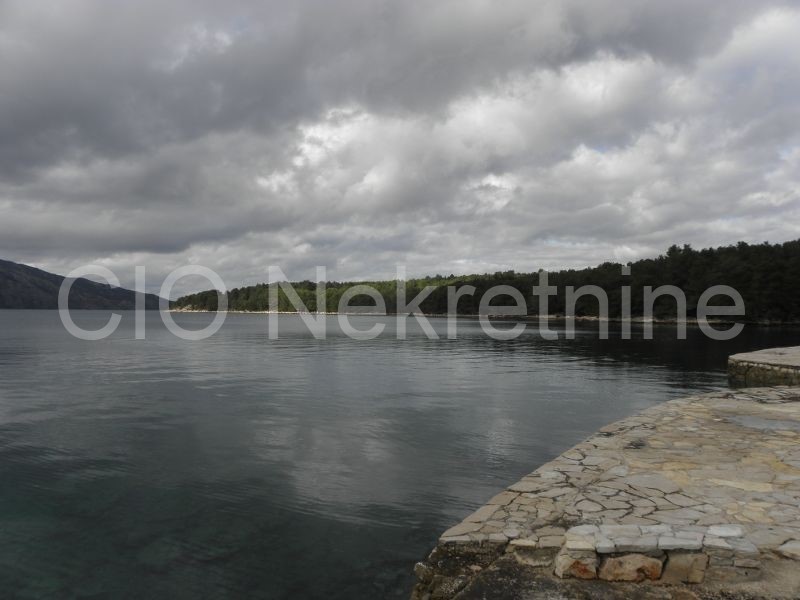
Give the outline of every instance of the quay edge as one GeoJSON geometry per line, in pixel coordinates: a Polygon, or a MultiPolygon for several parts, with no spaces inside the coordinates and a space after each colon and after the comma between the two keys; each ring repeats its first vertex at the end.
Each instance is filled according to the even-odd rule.
{"type": "Polygon", "coordinates": [[[786,347],[769,349],[752,352],[736,354],[729,357],[728,364],[729,382],[734,386],[792,385],[796,386],[800,385],[800,347],[786,347]]]}

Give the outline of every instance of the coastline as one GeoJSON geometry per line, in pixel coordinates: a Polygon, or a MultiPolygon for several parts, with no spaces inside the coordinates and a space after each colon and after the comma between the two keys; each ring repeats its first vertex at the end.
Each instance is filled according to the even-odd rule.
{"type": "MultiPolygon", "coordinates": [[[[684,324],[688,326],[698,326],[696,319],[675,319],[634,317],[628,318],[614,317],[602,318],[595,316],[579,316],[572,317],[576,322],[593,323],[600,322],[642,324],[651,323],[655,325],[673,325],[684,324]]],[[[269,315],[273,314],[286,315],[337,316],[341,315],[350,316],[396,317],[401,313],[355,312],[253,311],[229,310],[225,313],[233,314],[269,315]]],[[[800,327],[800,321],[761,321],[716,319],[710,318],[706,320],[709,325],[725,326],[739,323],[761,327],[800,327]]],[[[478,320],[480,315],[473,314],[463,314],[449,315],[445,313],[411,313],[406,316],[419,316],[429,318],[447,318],[453,316],[457,318],[478,320]]],[[[489,314],[485,316],[493,320],[500,320],[536,322],[540,319],[539,315],[526,315],[514,316],[489,314]]],[[[178,308],[171,308],[166,312],[175,313],[204,313],[213,314],[219,311],[178,308]]],[[[561,323],[571,319],[563,315],[544,315],[544,319],[550,322],[561,323]]]]}

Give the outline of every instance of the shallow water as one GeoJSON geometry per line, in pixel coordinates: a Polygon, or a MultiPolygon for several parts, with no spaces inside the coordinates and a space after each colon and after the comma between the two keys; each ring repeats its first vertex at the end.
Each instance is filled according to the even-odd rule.
{"type": "MultiPolygon", "coordinates": [[[[688,341],[677,341],[672,327],[656,327],[656,340],[601,339],[591,327],[580,330],[576,340],[544,341],[530,323],[523,338],[498,342],[482,334],[476,320],[459,320],[458,340],[429,340],[410,322],[408,340],[394,339],[392,318],[360,317],[352,319],[362,329],[378,321],[388,324],[387,334],[369,342],[344,337],[331,317],[327,340],[314,340],[296,316],[280,316],[280,339],[268,340],[266,315],[229,315],[220,333],[199,343],[180,340],[166,331],[155,312],[148,314],[147,340],[134,340],[132,314],[126,314],[117,333],[100,343],[70,338],[52,311],[0,311],[0,598],[64,598],[407,598],[412,582],[410,568],[433,546],[438,535],[508,484],[609,422],[668,398],[724,386],[727,354],[764,347],[800,344],[800,331],[750,328],[732,342],[713,342],[690,328],[688,341]]],[[[87,328],[102,326],[108,316],[98,312],[74,313],[87,328]]],[[[211,315],[177,314],[174,319],[187,327],[202,327],[211,315]]],[[[446,321],[432,318],[433,327],[444,336],[446,321]]]]}

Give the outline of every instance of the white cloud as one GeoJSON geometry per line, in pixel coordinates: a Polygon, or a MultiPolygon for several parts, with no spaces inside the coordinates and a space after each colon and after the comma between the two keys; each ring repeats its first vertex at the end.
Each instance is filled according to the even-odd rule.
{"type": "Polygon", "coordinates": [[[265,280],[267,264],[280,264],[291,277],[313,277],[313,265],[328,265],[331,278],[392,277],[396,263],[405,263],[412,274],[568,267],[649,256],[676,242],[707,246],[740,241],[780,241],[800,236],[800,100],[800,10],[782,2],[567,2],[467,2],[380,7],[355,0],[331,8],[310,2],[265,7],[240,0],[223,8],[215,3],[123,3],[113,16],[98,3],[86,0],[67,13],[36,2],[0,2],[0,154],[0,255],[62,272],[87,261],[119,268],[122,282],[131,282],[133,264],[146,263],[155,282],[173,267],[197,261],[220,271],[231,286],[265,280]]]}

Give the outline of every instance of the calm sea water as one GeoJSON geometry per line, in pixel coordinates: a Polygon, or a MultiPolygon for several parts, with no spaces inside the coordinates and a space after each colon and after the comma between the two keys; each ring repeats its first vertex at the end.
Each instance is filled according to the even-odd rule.
{"type": "MultiPolygon", "coordinates": [[[[544,341],[530,324],[525,337],[503,343],[484,336],[474,320],[460,320],[458,340],[429,340],[410,323],[408,340],[398,341],[390,334],[368,342],[344,337],[331,317],[328,340],[316,341],[295,316],[281,316],[280,339],[269,341],[264,315],[230,315],[220,333],[202,342],[184,342],[168,333],[155,312],[148,315],[146,341],[134,340],[132,314],[127,314],[115,336],[100,342],[77,341],[65,332],[56,313],[48,311],[0,311],[0,598],[310,598],[343,599],[407,598],[412,583],[411,568],[434,545],[437,535],[507,485],[609,422],[671,397],[725,386],[725,361],[728,353],[770,346],[800,344],[800,331],[749,328],[733,342],[712,342],[691,329],[688,341],[677,341],[672,327],[656,328],[656,340],[598,340],[594,329],[581,330],[576,340],[544,341]]],[[[177,322],[196,329],[210,321],[210,314],[178,314],[177,322]]],[[[75,318],[88,328],[101,326],[108,315],[82,311],[75,318]]],[[[365,328],[378,319],[392,327],[392,318],[360,317],[353,321],[365,328]]],[[[437,331],[445,332],[445,320],[431,320],[437,331]]]]}

